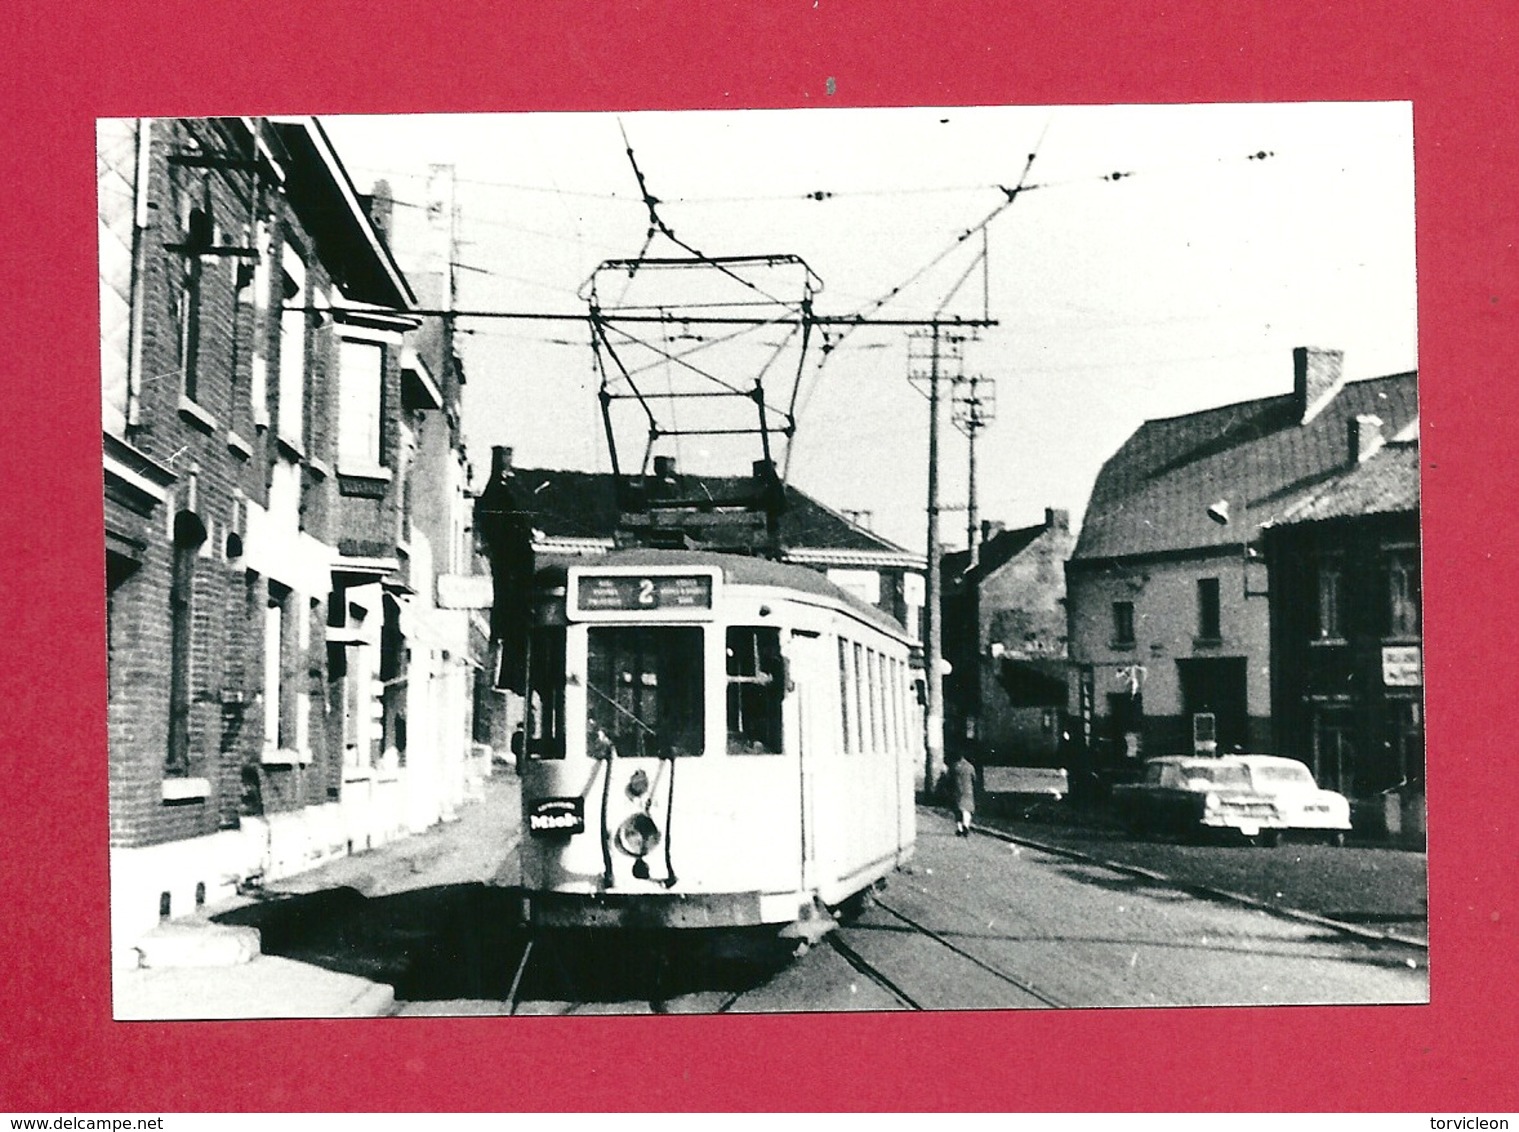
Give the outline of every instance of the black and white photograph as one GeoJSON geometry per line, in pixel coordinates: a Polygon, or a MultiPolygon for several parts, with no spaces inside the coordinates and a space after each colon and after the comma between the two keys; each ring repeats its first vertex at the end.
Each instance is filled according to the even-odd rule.
{"type": "Polygon", "coordinates": [[[111,998],[117,1021],[1424,1005],[1430,1000],[1413,105],[1405,101],[98,119],[96,124],[106,607],[111,998]]]}

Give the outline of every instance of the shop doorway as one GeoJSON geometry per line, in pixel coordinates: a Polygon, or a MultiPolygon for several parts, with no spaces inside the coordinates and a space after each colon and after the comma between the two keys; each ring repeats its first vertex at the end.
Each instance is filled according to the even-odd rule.
{"type": "Polygon", "coordinates": [[[1211,734],[1218,754],[1248,749],[1248,709],[1245,658],[1240,657],[1181,659],[1177,661],[1186,734],[1211,734]]]}

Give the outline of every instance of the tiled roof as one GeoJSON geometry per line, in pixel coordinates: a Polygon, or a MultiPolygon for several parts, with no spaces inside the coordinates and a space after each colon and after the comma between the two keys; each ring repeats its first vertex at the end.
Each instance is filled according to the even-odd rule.
{"type": "Polygon", "coordinates": [[[1105,464],[1096,481],[1072,561],[1230,546],[1254,538],[1263,523],[1283,518],[1293,506],[1312,496],[1349,467],[1347,423],[1359,414],[1380,417],[1384,437],[1398,434],[1418,416],[1415,372],[1346,383],[1332,401],[1306,424],[1301,424],[1296,397],[1290,394],[1240,403],[1180,417],[1148,421],[1105,464]],[[1220,499],[1228,503],[1229,522],[1223,525],[1209,518],[1207,508],[1220,499]]]}
{"type": "Polygon", "coordinates": [[[1417,443],[1394,443],[1385,446],[1359,464],[1334,479],[1320,491],[1293,507],[1276,525],[1312,522],[1365,515],[1404,513],[1418,510],[1420,503],[1419,472],[1419,452],[1417,443]]]}
{"type": "Polygon", "coordinates": [[[970,551],[956,551],[943,555],[941,568],[946,579],[979,580],[994,572],[1028,548],[1048,529],[1043,523],[1032,527],[1002,531],[981,544],[975,569],[969,569],[970,551]]]}
{"type": "MultiPolygon", "coordinates": [[[[531,512],[531,525],[552,538],[575,539],[612,539],[620,519],[613,474],[549,469],[514,469],[514,484],[518,503],[531,512]]],[[[780,539],[785,548],[842,550],[907,555],[905,549],[858,526],[793,486],[786,486],[786,507],[780,519],[780,539]]],[[[737,477],[700,476],[681,473],[682,488],[688,495],[705,491],[715,499],[732,498],[751,486],[751,481],[737,477]]]]}

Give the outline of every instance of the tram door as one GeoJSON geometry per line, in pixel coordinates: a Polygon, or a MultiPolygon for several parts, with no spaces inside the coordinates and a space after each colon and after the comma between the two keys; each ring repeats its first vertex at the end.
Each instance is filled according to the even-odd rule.
{"type": "Polygon", "coordinates": [[[787,649],[788,703],[793,710],[787,722],[789,739],[798,753],[799,776],[798,787],[801,822],[802,888],[811,889],[819,884],[818,857],[819,813],[817,807],[820,761],[827,736],[826,697],[828,670],[823,665],[822,637],[811,631],[793,630],[787,649]]]}

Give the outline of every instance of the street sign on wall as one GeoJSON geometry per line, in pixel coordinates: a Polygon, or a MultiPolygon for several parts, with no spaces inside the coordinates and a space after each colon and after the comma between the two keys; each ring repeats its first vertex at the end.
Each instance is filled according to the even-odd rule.
{"type": "Polygon", "coordinates": [[[1421,686],[1422,681],[1422,650],[1420,646],[1384,646],[1382,650],[1382,669],[1384,686],[1397,687],[1421,686]]]}

